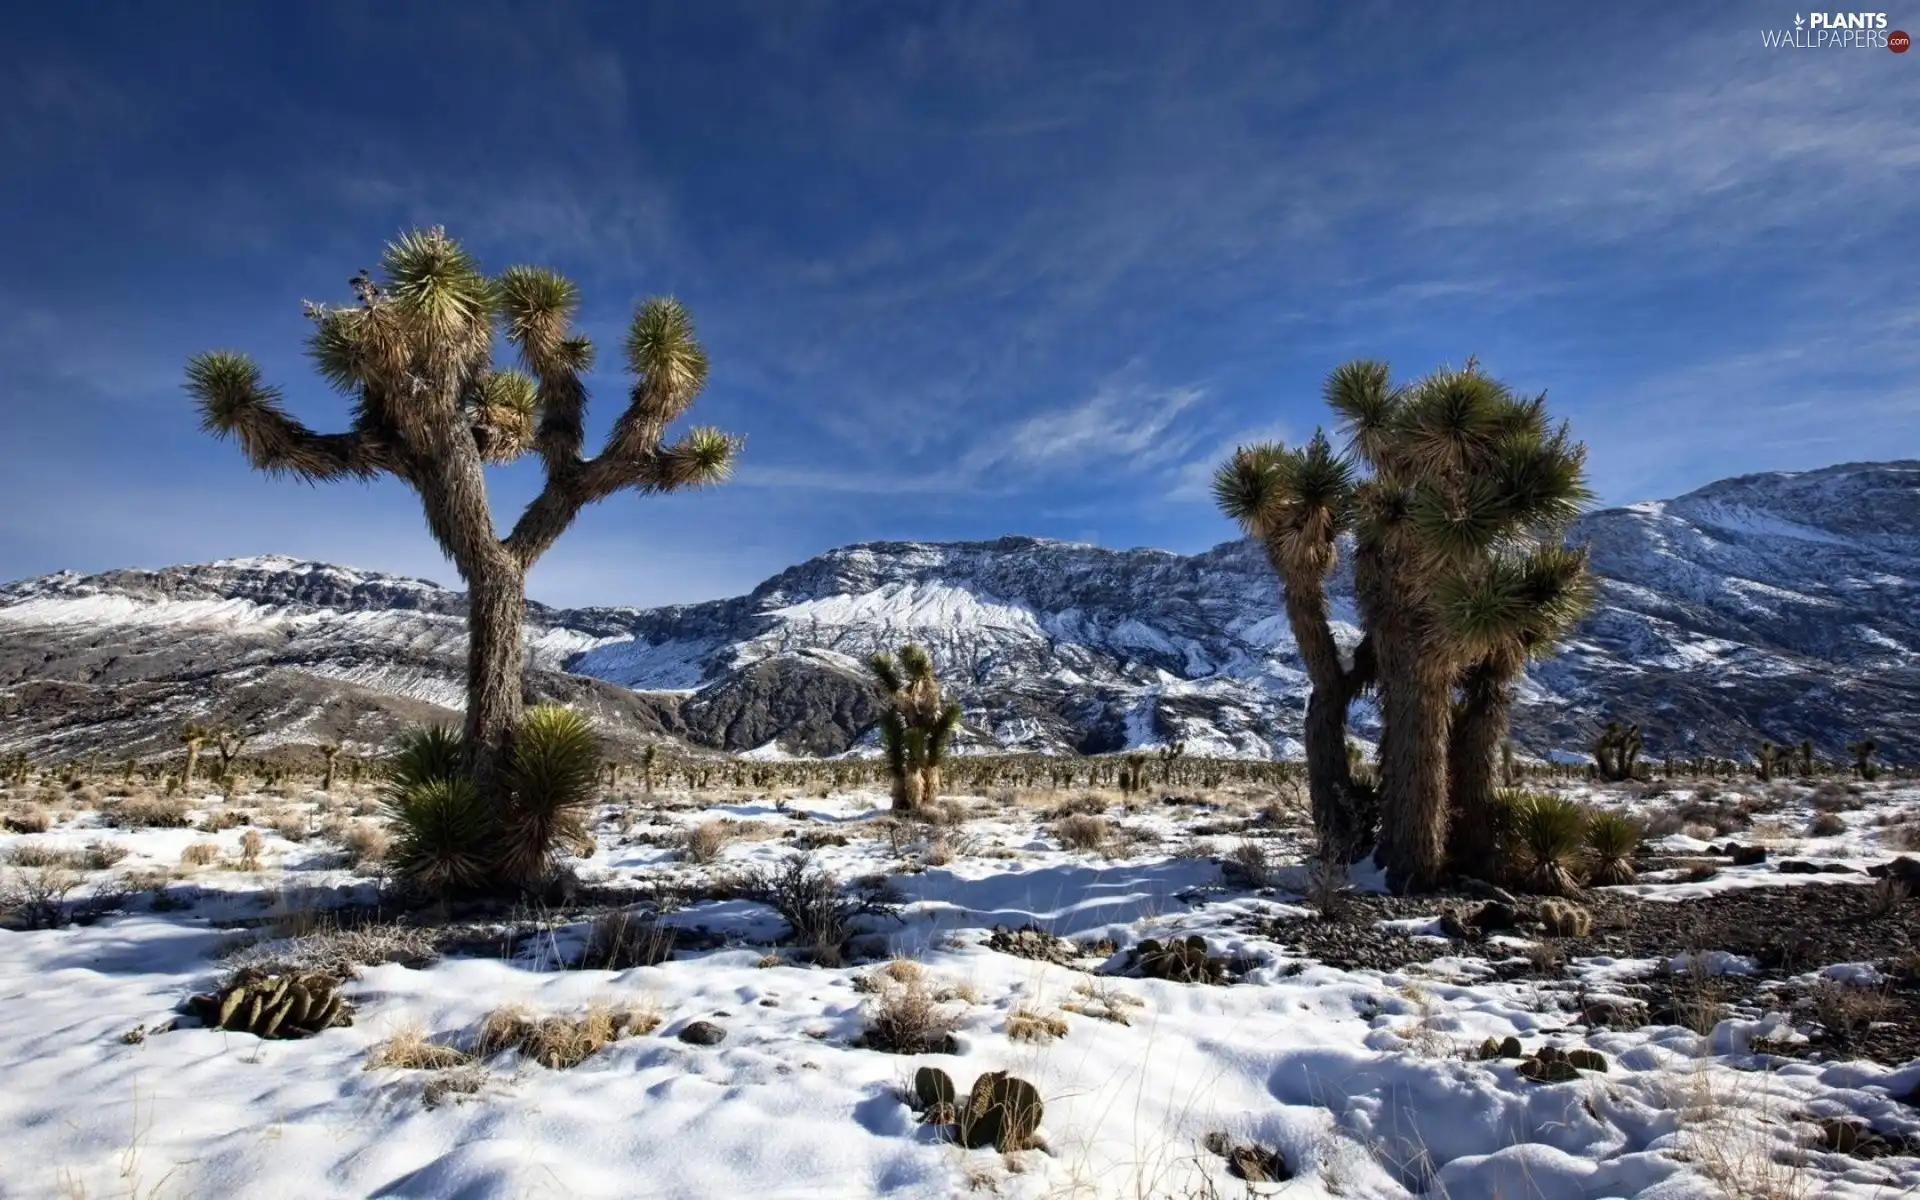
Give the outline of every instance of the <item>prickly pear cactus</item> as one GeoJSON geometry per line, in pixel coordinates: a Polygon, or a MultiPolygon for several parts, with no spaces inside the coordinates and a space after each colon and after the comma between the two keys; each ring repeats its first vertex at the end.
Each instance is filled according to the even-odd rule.
{"type": "Polygon", "coordinates": [[[293,1039],[311,1036],[329,1027],[352,1023],[345,999],[337,992],[337,980],[321,974],[268,974],[261,972],[243,972],[223,991],[192,996],[188,1008],[209,1027],[254,1034],[263,1038],[293,1039]]]}
{"type": "Polygon", "coordinates": [[[960,1143],[971,1149],[991,1147],[1000,1152],[1011,1152],[1030,1148],[1036,1144],[1037,1130],[1043,1114],[1043,1105],[1037,1089],[1027,1082],[1002,1072],[989,1072],[978,1078],[959,1114],[960,1143]]]}
{"type": "Polygon", "coordinates": [[[936,1124],[951,1124],[957,1120],[956,1087],[951,1077],[940,1068],[927,1066],[917,1069],[914,1080],[915,1106],[923,1115],[923,1121],[936,1124]]]}

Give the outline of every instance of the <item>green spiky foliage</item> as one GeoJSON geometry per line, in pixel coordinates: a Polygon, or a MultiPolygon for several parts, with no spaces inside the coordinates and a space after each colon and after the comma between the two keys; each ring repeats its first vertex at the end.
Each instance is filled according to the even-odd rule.
{"type": "Polygon", "coordinates": [[[354,304],[309,304],[309,352],[318,373],[346,397],[351,418],[347,432],[320,434],[291,416],[250,357],[230,350],[198,354],[188,362],[186,385],[207,432],[235,440],[255,469],[312,483],[392,476],[418,494],[428,529],[468,585],[468,661],[465,729],[466,772],[489,805],[505,808],[504,776],[523,713],[525,575],[586,507],[621,492],[655,494],[719,483],[730,474],[739,439],[703,426],[669,440],[669,428],[687,412],[706,381],[708,363],[685,308],[670,297],[647,300],[633,314],[624,344],[632,386],[599,452],[588,455],[585,426],[594,345],[572,327],[580,299],[575,284],[549,269],[516,265],[492,277],[443,229],[406,232],[384,249],[378,274],[363,271],[352,280],[354,304]],[[525,456],[539,458],[543,484],[504,537],[495,530],[484,467],[525,456]],[[496,337],[518,354],[514,368],[495,364],[496,337]]]}
{"type": "Polygon", "coordinates": [[[584,715],[558,705],[543,705],[528,709],[516,737],[506,779],[507,804],[498,821],[496,860],[500,875],[526,888],[536,887],[549,872],[558,849],[585,856],[595,847],[587,823],[596,799],[596,785],[603,758],[599,739],[584,715]]]}
{"type": "Polygon", "coordinates": [[[1588,860],[1588,881],[1595,886],[1616,886],[1633,883],[1637,877],[1633,859],[1639,848],[1644,832],[1641,824],[1623,812],[1601,811],[1592,814],[1587,822],[1586,845],[1588,860]]]}
{"type": "Polygon", "coordinates": [[[897,811],[912,812],[937,802],[941,788],[941,773],[962,714],[959,704],[944,702],[930,655],[919,645],[907,644],[898,653],[898,658],[879,651],[868,662],[887,703],[879,724],[891,786],[892,807],[897,811]]]}
{"type": "Polygon", "coordinates": [[[1518,873],[1513,882],[1526,890],[1544,895],[1565,896],[1578,892],[1589,828],[1589,812],[1577,802],[1553,794],[1527,793],[1505,800],[1496,800],[1496,807],[1504,807],[1508,814],[1513,861],[1518,873]]]}
{"type": "Polygon", "coordinates": [[[1848,744],[1845,749],[1853,759],[1854,770],[1863,781],[1871,781],[1878,776],[1878,768],[1873,759],[1878,750],[1877,742],[1869,736],[1848,744]]]}
{"type": "Polygon", "coordinates": [[[1585,554],[1562,545],[1565,530],[1587,500],[1583,447],[1548,420],[1544,397],[1523,399],[1472,363],[1396,387],[1385,363],[1359,361],[1338,368],[1327,381],[1326,400],[1340,418],[1351,451],[1370,473],[1354,487],[1356,595],[1375,663],[1382,721],[1378,766],[1382,829],[1378,855],[1398,891],[1432,886],[1443,876],[1449,857],[1462,869],[1477,870],[1492,849],[1486,835],[1497,749],[1507,732],[1513,685],[1529,659],[1547,654],[1584,611],[1588,590],[1585,554]]]}
{"type": "Polygon", "coordinates": [[[1372,642],[1365,639],[1346,663],[1333,634],[1327,582],[1337,562],[1339,539],[1352,528],[1355,484],[1353,462],[1334,451],[1324,434],[1318,432],[1304,447],[1290,448],[1271,442],[1242,446],[1216,470],[1211,491],[1220,510],[1260,544],[1281,583],[1283,606],[1311,683],[1303,731],[1311,810],[1320,843],[1355,854],[1372,842],[1377,816],[1373,792],[1355,781],[1346,752],[1348,714],[1355,696],[1373,679],[1372,642]]]}

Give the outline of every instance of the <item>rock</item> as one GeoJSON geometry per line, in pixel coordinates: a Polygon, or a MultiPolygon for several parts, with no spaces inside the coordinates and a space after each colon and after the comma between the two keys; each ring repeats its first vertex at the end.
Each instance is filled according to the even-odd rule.
{"type": "Polygon", "coordinates": [[[1202,1144],[1208,1151],[1227,1159],[1229,1175],[1251,1183],[1266,1182],[1282,1182],[1292,1178],[1292,1172],[1279,1152],[1256,1146],[1234,1144],[1225,1133],[1216,1132],[1207,1134],[1202,1144]]]}
{"type": "Polygon", "coordinates": [[[1442,935],[1452,940],[1465,941],[1478,941],[1480,935],[1478,929],[1470,927],[1458,914],[1451,910],[1445,910],[1439,919],[1439,928],[1442,935]]]}
{"type": "Polygon", "coordinates": [[[688,1044],[708,1046],[717,1044],[726,1038],[726,1031],[714,1023],[702,1020],[696,1020],[687,1025],[678,1035],[679,1040],[688,1044]]]}
{"type": "Polygon", "coordinates": [[[1640,1001],[1616,998],[1601,998],[1587,1003],[1582,1010],[1582,1022],[1591,1027],[1602,1027],[1618,1029],[1638,1028],[1647,1023],[1647,1006],[1640,1001]]]}
{"type": "Polygon", "coordinates": [[[1030,1083],[1002,1072],[990,1072],[978,1077],[959,1113],[960,1142],[969,1149],[991,1147],[1003,1153],[1027,1149],[1035,1145],[1037,1132],[1044,1110],[1040,1095],[1030,1083]]]}
{"type": "Polygon", "coordinates": [[[1876,878],[1890,878],[1914,888],[1920,884],[1920,861],[1904,855],[1883,864],[1877,864],[1867,868],[1867,873],[1876,878]]]}
{"type": "Polygon", "coordinates": [[[1080,950],[1073,943],[1031,925],[1012,931],[1004,926],[995,926],[986,943],[989,949],[1019,957],[1062,965],[1068,964],[1081,956],[1080,950]]]}
{"type": "Polygon", "coordinates": [[[1733,867],[1753,866],[1765,863],[1768,857],[1767,848],[1760,846],[1748,846],[1732,845],[1730,849],[1730,856],[1733,867]]]}
{"type": "Polygon", "coordinates": [[[1509,892],[1499,887],[1473,877],[1463,877],[1458,880],[1458,888],[1463,894],[1504,905],[1516,911],[1520,906],[1519,901],[1509,892]]]}
{"type": "Polygon", "coordinates": [[[1578,1070],[1568,1062],[1559,1060],[1546,1060],[1539,1058],[1530,1058],[1520,1063],[1516,1070],[1520,1077],[1536,1082],[1551,1084],[1574,1081],[1580,1076],[1578,1070]]]}
{"type": "Polygon", "coordinates": [[[1500,1056],[1504,1058],[1522,1058],[1524,1053],[1522,1045],[1517,1036],[1509,1035],[1501,1040],[1500,1047],[1500,1056]]]}
{"type": "Polygon", "coordinates": [[[1803,860],[1783,860],[1775,864],[1775,870],[1783,874],[1798,875],[1818,873],[1823,869],[1813,863],[1803,860]]]}
{"type": "Polygon", "coordinates": [[[1518,923],[1518,904],[1493,899],[1479,907],[1468,920],[1468,923],[1477,929],[1487,932],[1514,929],[1518,923]]]}

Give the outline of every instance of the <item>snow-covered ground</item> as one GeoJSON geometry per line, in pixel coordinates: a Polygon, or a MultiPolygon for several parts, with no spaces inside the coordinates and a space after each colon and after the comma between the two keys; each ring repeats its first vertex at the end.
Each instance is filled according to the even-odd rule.
{"type": "MultiPolygon", "coordinates": [[[[377,867],[348,868],[339,842],[375,819],[366,793],[326,797],[300,789],[285,797],[208,798],[191,806],[195,822],[243,808],[254,824],[217,830],[105,827],[110,801],[51,804],[46,832],[0,834],[0,859],[31,864],[40,851],[73,852],[77,902],[114,877],[140,885],[117,914],[57,929],[0,932],[0,1196],[678,1197],[1203,1197],[1883,1197],[1920,1189],[1920,1159],[1851,1157],[1818,1149],[1814,1120],[1857,1116],[1888,1137],[1920,1133],[1920,1112],[1898,1100],[1920,1083],[1920,1064],[1806,1063],[1751,1052],[1750,1039],[1787,1033],[1784,1017],[1724,1021],[1704,1036],[1674,1025],[1608,1032],[1540,1002],[1538,990],[1453,957],[1390,972],[1341,970],[1286,954],[1248,926],[1302,909],[1295,868],[1265,891],[1227,882],[1219,861],[1242,839],[1203,831],[1262,806],[1265,797],[1223,797],[1217,807],[1115,806],[1104,817],[1118,833],[1101,851],[1067,848],[1042,810],[1079,792],[960,801],[968,819],[956,827],[892,831],[879,794],[628,796],[602,808],[596,854],[574,865],[585,884],[675,881],[697,891],[784,860],[800,835],[816,843],[813,860],[845,881],[885,872],[900,895],[900,918],[871,921],[872,958],[829,969],[780,944],[784,923],[766,906],[736,897],[690,903],[664,918],[710,943],[660,964],[617,971],[573,968],[589,931],[577,913],[522,912],[512,947],[445,953],[424,965],[365,965],[346,986],[354,1023],[293,1042],[200,1028],[177,1007],[231,970],[234,953],[269,954],[327,907],[374,902],[377,867]],[[570,1070],[548,1069],[509,1051],[452,1073],[372,1066],[374,1053],[398,1035],[463,1045],[490,1011],[518,1003],[538,1014],[574,1014],[599,1001],[656,1012],[658,1028],[613,1042],[570,1070]],[[1010,1155],[959,1148],[914,1118],[902,1090],[920,1065],[941,1065],[964,1091],[981,1072],[1004,1069],[1035,1084],[1044,1099],[1043,1148],[1010,1155]],[[859,1045],[874,1008],[899,986],[924,987],[957,1022],[954,1054],[895,1055],[859,1045]],[[1194,934],[1251,968],[1226,987],[1127,975],[1127,947],[1194,934]],[[1512,1060],[1479,1061],[1477,1046],[1513,1034],[1525,1045],[1600,1050],[1610,1069],[1558,1084],[1525,1081],[1512,1060]],[[1031,924],[1096,950],[1064,964],[1013,956],[984,945],[992,927],[1031,924]],[[1278,1152],[1294,1178],[1254,1184],[1232,1177],[1211,1136],[1278,1152]],[[686,829],[737,821],[712,863],[689,862],[675,843],[686,829]],[[1066,1035],[1044,1042],[1009,1037],[1015,1014],[1062,1020],[1066,1035]],[[718,1045],[689,1045],[677,1035],[698,1019],[726,1030],[718,1045]],[[892,955],[918,964],[917,984],[878,981],[892,955]],[[248,830],[258,833],[258,862],[245,861],[248,830]]],[[[1893,857],[1865,819],[1827,837],[1806,837],[1804,797],[1771,815],[1799,857],[1858,865],[1893,857]]],[[[1648,898],[1787,880],[1732,867],[1706,882],[1643,881],[1648,898]]],[[[1569,967],[1599,994],[1659,962],[1576,960],[1569,967]]],[[[1873,796],[1876,815],[1920,808],[1920,789],[1873,796]]],[[[1301,842],[1292,834],[1258,839],[1287,862],[1301,842]]],[[[1681,832],[1657,845],[1680,855],[1709,843],[1681,832]]],[[[1505,937],[1462,953],[1513,953],[1527,942],[1505,937]]],[[[1648,811],[1677,800],[1590,796],[1648,811]]],[[[12,866],[13,884],[67,867],[12,866]]]]}

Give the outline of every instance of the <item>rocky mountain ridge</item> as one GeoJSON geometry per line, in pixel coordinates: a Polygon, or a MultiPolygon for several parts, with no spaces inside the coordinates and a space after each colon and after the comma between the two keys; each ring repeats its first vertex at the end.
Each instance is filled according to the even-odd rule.
{"type": "MultiPolygon", "coordinates": [[[[633,742],[664,736],[735,753],[831,755],[870,746],[875,709],[861,663],[869,653],[914,639],[928,646],[965,711],[967,745],[1050,752],[1101,752],[1184,739],[1191,752],[1256,756],[1295,754],[1306,681],[1279,607],[1278,586],[1257,547],[1233,541],[1193,556],[1010,536],[985,543],[880,542],[843,547],[784,570],[741,597],[657,609],[529,607],[530,690],[588,706],[613,735],[633,742]]],[[[1640,721],[1652,752],[1749,754],[1760,739],[1812,739],[1829,753],[1869,732],[1895,757],[1920,751],[1920,463],[1907,461],[1733,477],[1670,500],[1595,511],[1576,526],[1601,578],[1599,606],[1558,656],[1534,667],[1522,689],[1515,738],[1533,753],[1577,752],[1605,718],[1640,721]]],[[[49,575],[0,587],[0,745],[50,754],[168,750],[179,721],[191,715],[256,729],[256,745],[340,739],[373,745],[410,720],[448,719],[461,701],[464,595],[429,582],[277,557],[157,569],[49,575]]],[[[1348,579],[1333,585],[1340,636],[1357,641],[1348,579]]],[[[1368,736],[1374,715],[1364,702],[1355,710],[1357,736],[1368,736]]]]}

